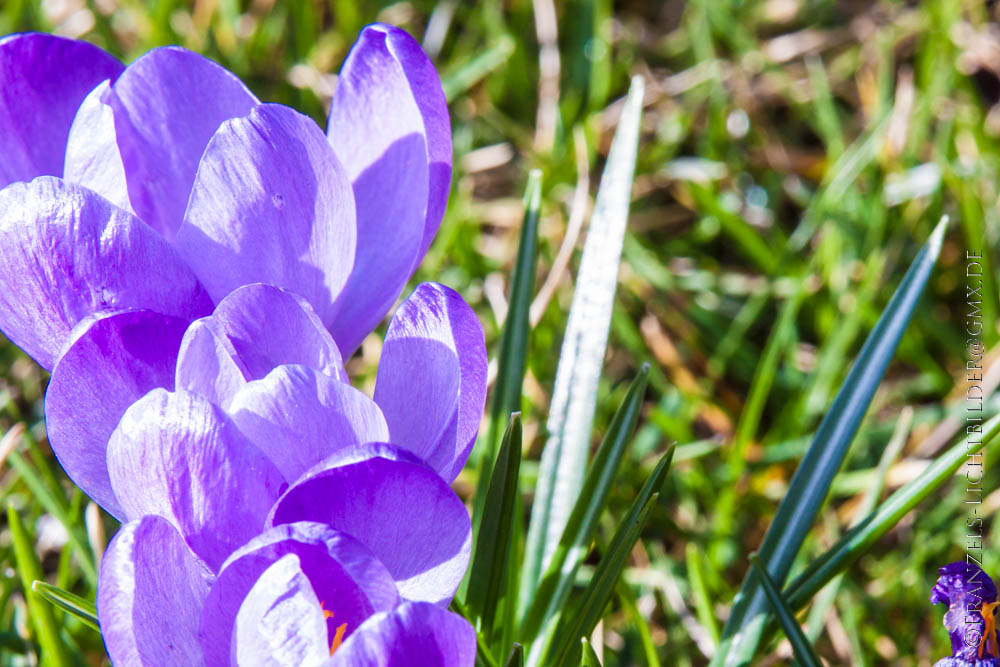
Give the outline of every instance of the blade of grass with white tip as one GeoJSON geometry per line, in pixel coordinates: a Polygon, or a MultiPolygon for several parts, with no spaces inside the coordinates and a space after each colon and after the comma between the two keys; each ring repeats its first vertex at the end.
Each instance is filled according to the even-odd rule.
{"type": "Polygon", "coordinates": [[[581,488],[587,461],[598,387],[612,313],[637,153],[644,86],[642,77],[634,77],[609,154],[584,247],[568,322],[560,356],[547,426],[549,437],[543,452],[527,541],[521,589],[533,590],[558,543],[581,488]]]}
{"type": "Polygon", "coordinates": [[[786,635],[791,643],[796,660],[803,667],[822,667],[822,664],[803,632],[797,620],[776,586],[761,563],[757,554],[752,554],[750,558],[754,570],[759,577],[764,590],[786,635]]]}
{"type": "MultiPolygon", "coordinates": [[[[793,477],[786,495],[780,504],[759,550],[761,559],[776,585],[783,585],[793,561],[826,498],[831,483],[837,473],[886,368],[910,319],[939,254],[947,224],[946,216],[936,228],[914,261],[864,345],[793,477]]],[[[770,612],[770,606],[755,572],[747,572],[723,632],[722,642],[710,665],[742,666],[750,664],[756,652],[770,612]]]]}

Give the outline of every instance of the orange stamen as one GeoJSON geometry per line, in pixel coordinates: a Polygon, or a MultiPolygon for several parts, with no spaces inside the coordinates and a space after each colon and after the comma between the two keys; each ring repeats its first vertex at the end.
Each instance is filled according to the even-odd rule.
{"type": "Polygon", "coordinates": [[[987,644],[991,644],[990,650],[995,655],[1000,653],[1000,649],[998,649],[997,628],[994,616],[994,610],[1000,602],[994,602],[990,603],[982,603],[981,612],[984,622],[984,631],[978,649],[978,657],[982,658],[987,644]]]}
{"type": "MultiPolygon", "coordinates": [[[[347,626],[347,622],[341,624],[336,628],[335,635],[331,643],[330,653],[331,657],[338,648],[339,648],[343,641],[347,626]]],[[[335,616],[334,612],[327,610],[323,601],[320,601],[321,609],[325,620],[331,619],[335,616]]]]}
{"type": "Polygon", "coordinates": [[[331,644],[330,655],[332,656],[342,643],[347,626],[346,622],[338,626],[335,633],[335,636],[331,644]]]}

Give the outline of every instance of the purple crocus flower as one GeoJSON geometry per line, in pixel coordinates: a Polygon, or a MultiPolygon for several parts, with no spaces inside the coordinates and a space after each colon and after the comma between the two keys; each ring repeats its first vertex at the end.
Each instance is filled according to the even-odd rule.
{"type": "Polygon", "coordinates": [[[124,509],[109,477],[109,442],[128,411],[145,411],[138,420],[154,430],[161,421],[168,430],[175,400],[162,397],[193,396],[207,424],[224,417],[278,469],[283,482],[291,483],[340,448],[376,441],[390,441],[425,462],[448,484],[456,477],[471,452],[485,401],[487,364],[482,329],[474,313],[457,293],[441,285],[426,283],[418,286],[392,317],[379,365],[374,401],[349,385],[338,347],[309,304],[295,294],[260,283],[239,288],[220,302],[213,314],[191,324],[142,309],[86,320],[52,372],[45,405],[50,442],[66,472],[86,492],[117,518],[135,518],[124,509]]]}
{"type": "Polygon", "coordinates": [[[992,580],[978,565],[964,561],[949,563],[939,569],[939,576],[931,592],[930,601],[934,604],[943,603],[949,605],[943,620],[951,641],[953,655],[937,662],[935,667],[1000,667],[1000,649],[994,615],[997,604],[997,590],[992,580]]]}
{"type": "Polygon", "coordinates": [[[0,187],[0,327],[7,336],[49,370],[75,336],[70,332],[86,317],[139,308],[189,322],[204,315],[236,287],[261,281],[302,295],[345,353],[351,353],[388,311],[425,252],[438,227],[447,201],[451,167],[451,141],[447,105],[433,66],[412,37],[391,25],[366,27],[342,67],[326,133],[304,116],[285,106],[260,103],[232,73],[196,54],[177,47],[156,48],[125,68],[95,46],[41,34],[13,35],[0,42],[0,187]]]}
{"type": "Polygon", "coordinates": [[[94,320],[57,364],[47,402],[48,420],[72,428],[94,447],[83,459],[107,462],[95,475],[124,525],[103,560],[98,592],[99,617],[110,656],[117,664],[420,665],[472,665],[475,653],[475,633],[462,618],[445,611],[466,570],[471,549],[471,526],[467,510],[449,484],[468,456],[485,397],[486,361],[481,329],[470,308],[450,289],[434,284],[421,284],[394,314],[378,372],[375,402],[348,385],[334,341],[303,298],[259,283],[238,289],[221,302],[212,315],[192,323],[173,346],[155,345],[154,331],[164,323],[159,314],[136,310],[94,320]],[[53,406],[98,407],[103,395],[70,395],[94,366],[116,372],[98,379],[94,386],[122,386],[121,401],[133,401],[113,426],[106,446],[77,419],[59,419],[53,406]],[[172,392],[159,387],[135,399],[141,389],[128,384],[140,355],[176,386],[172,392]],[[412,411],[399,416],[400,392],[404,392],[412,411]]]}
{"type": "Polygon", "coordinates": [[[159,516],[148,516],[124,525],[112,542],[102,562],[97,609],[110,658],[118,665],[252,666],[337,667],[471,667],[475,662],[476,642],[474,630],[465,619],[433,603],[402,600],[387,569],[368,549],[345,533],[317,523],[298,522],[272,527],[234,551],[214,573],[194,554],[172,524],[159,516]]]}

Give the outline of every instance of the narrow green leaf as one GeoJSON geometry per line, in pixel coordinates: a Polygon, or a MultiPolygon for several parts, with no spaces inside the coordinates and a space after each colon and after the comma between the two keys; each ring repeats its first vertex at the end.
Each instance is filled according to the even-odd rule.
{"type": "Polygon", "coordinates": [[[504,667],[524,667],[524,656],[522,644],[516,643],[513,646],[512,650],[505,663],[504,667]]]}
{"type": "Polygon", "coordinates": [[[810,82],[813,92],[813,108],[815,115],[815,126],[818,132],[823,139],[829,161],[836,161],[843,153],[845,149],[843,128],[838,115],[826,69],[819,55],[812,55],[806,58],[806,64],[810,82]]]}
{"type": "MultiPolygon", "coordinates": [[[[724,206],[717,193],[708,187],[692,182],[685,184],[699,211],[706,215],[714,216],[726,234],[730,236],[742,253],[767,275],[774,275],[781,266],[781,259],[775,251],[773,246],[763,239],[756,229],[741,217],[724,206]]],[[[778,239],[776,247],[783,247],[785,243],[783,239],[778,239]]],[[[775,234],[778,230],[772,230],[775,234]]]]}
{"type": "Polygon", "coordinates": [[[693,599],[698,620],[708,633],[715,648],[718,644],[720,637],[719,627],[712,606],[712,601],[706,585],[703,560],[703,555],[696,544],[688,543],[686,547],[686,562],[689,582],[691,586],[693,599]]]}
{"type": "Polygon", "coordinates": [[[547,425],[550,436],[543,451],[527,540],[521,591],[534,589],[558,544],[582,486],[589,449],[598,387],[612,314],[624,236],[628,215],[640,128],[640,121],[644,88],[643,80],[638,76],[633,78],[600,184],[584,249],[559,361],[547,425]]]}
{"type": "Polygon", "coordinates": [[[571,665],[577,661],[580,645],[576,640],[589,636],[604,612],[635,544],[653,506],[658,498],[657,492],[640,505],[641,496],[637,500],[612,540],[607,553],[601,560],[583,596],[582,601],[575,613],[559,624],[552,638],[547,655],[555,656],[553,660],[542,659],[539,664],[560,666],[571,665]]]}
{"type": "Polygon", "coordinates": [[[601,663],[593,647],[587,638],[585,637],[580,640],[582,653],[580,663],[580,667],[601,667],[601,663]]]}
{"type": "Polygon", "coordinates": [[[780,365],[782,357],[794,340],[796,318],[806,293],[806,278],[804,272],[797,280],[795,292],[781,307],[776,322],[757,365],[747,399],[741,412],[726,459],[728,482],[719,493],[712,523],[717,536],[712,542],[708,553],[712,561],[724,567],[734,559],[738,548],[733,538],[736,513],[740,499],[737,489],[737,483],[745,471],[747,459],[746,450],[757,430],[780,365]]]}
{"type": "Polygon", "coordinates": [[[672,446],[658,463],[656,467],[644,484],[612,539],[605,554],[601,559],[584,593],[580,603],[573,613],[563,614],[553,634],[548,638],[545,656],[538,664],[545,665],[573,665],[579,658],[579,639],[590,635],[601,617],[615,590],[628,559],[663,485],[671,462],[673,451],[672,446]]]}
{"type": "Polygon", "coordinates": [[[515,412],[511,416],[491,479],[476,541],[475,556],[471,569],[466,605],[473,618],[481,618],[480,633],[488,638],[492,637],[495,616],[500,598],[507,563],[510,559],[511,533],[517,517],[515,512],[518,490],[518,477],[521,458],[522,432],[520,412],[515,412]]]}
{"type": "Polygon", "coordinates": [[[786,589],[785,596],[793,609],[802,608],[829,581],[852,564],[924,499],[953,477],[970,456],[984,449],[991,451],[1000,445],[1000,415],[994,417],[982,427],[982,434],[977,433],[969,435],[940,456],[916,478],[901,487],[841,538],[837,543],[821,556],[808,565],[805,569],[786,589]]]}
{"type": "Polygon", "coordinates": [[[81,620],[86,625],[99,632],[99,623],[95,604],[74,594],[40,580],[34,580],[31,585],[32,590],[51,603],[72,614],[81,620]]]}
{"type": "Polygon", "coordinates": [[[525,612],[518,637],[523,641],[533,641],[545,623],[564,603],[572,587],[578,567],[605,506],[639,416],[650,370],[649,364],[643,364],[616,413],[590,467],[577,503],[573,508],[562,535],[533,597],[527,598],[522,587],[522,600],[528,599],[530,603],[525,612]]]}
{"type": "Polygon", "coordinates": [[[65,527],[70,543],[76,552],[82,573],[90,585],[97,586],[97,569],[92,552],[81,524],[70,516],[65,499],[53,493],[50,486],[44,482],[41,476],[20,452],[14,451],[9,454],[7,461],[20,477],[45,511],[55,517],[65,527]]]}
{"type": "Polygon", "coordinates": [[[8,526],[10,530],[16,568],[21,580],[30,618],[41,653],[41,664],[59,667],[71,665],[71,660],[59,635],[59,628],[51,607],[36,593],[32,590],[32,582],[43,577],[42,567],[34,550],[34,545],[14,507],[9,505],[7,511],[8,526]]]}
{"type": "Polygon", "coordinates": [[[758,556],[755,552],[750,557],[751,564],[760,578],[761,583],[783,629],[791,644],[797,661],[804,667],[822,667],[822,664],[808,640],[805,636],[800,625],[775,584],[762,565],[758,556]]]}
{"type": "MultiPolygon", "coordinates": [[[[856,526],[870,513],[874,510],[885,487],[887,476],[891,467],[906,444],[912,422],[913,410],[908,405],[902,411],[889,441],[879,460],[874,477],[874,483],[867,488],[856,516],[850,527],[856,526]]],[[[813,642],[818,638],[826,624],[827,613],[831,609],[839,591],[842,574],[836,577],[823,589],[822,593],[811,607],[807,621],[807,635],[813,642]]]]}
{"type": "Polygon", "coordinates": [[[654,642],[652,638],[652,632],[648,621],[638,609],[636,597],[630,586],[624,581],[619,581],[617,589],[619,599],[624,609],[639,633],[645,659],[646,667],[661,667],[654,642]]]}
{"type": "Polygon", "coordinates": [[[498,372],[492,390],[489,427],[481,456],[473,516],[481,516],[501,429],[505,427],[509,414],[521,411],[522,389],[530,344],[530,307],[533,295],[537,260],[537,242],[541,205],[541,171],[536,169],[529,173],[524,196],[525,210],[521,228],[519,245],[510,282],[509,304],[500,339],[497,361],[498,372]]]}
{"type": "Polygon", "coordinates": [[[514,40],[510,35],[504,34],[490,47],[472,60],[455,71],[445,74],[442,78],[442,87],[446,98],[449,103],[467,91],[492,72],[504,64],[514,52],[516,44],[514,40]]]}
{"type": "Polygon", "coordinates": [[[853,186],[861,174],[876,158],[884,143],[885,134],[888,129],[891,115],[887,110],[869,129],[855,140],[839,157],[827,171],[820,189],[812,198],[802,217],[802,221],[790,237],[785,251],[799,251],[806,245],[824,219],[824,213],[833,205],[842,201],[849,188],[853,186]]]}
{"type": "MultiPolygon", "coordinates": [[[[877,387],[910,319],[940,251],[948,221],[944,217],[914,261],[864,345],[796,472],[764,538],[759,553],[776,585],[782,585],[801,545],[827,495],[831,482],[837,473],[877,387]]],[[[769,613],[769,606],[755,571],[747,573],[723,632],[723,640],[710,665],[748,665],[755,654],[769,613]]]]}

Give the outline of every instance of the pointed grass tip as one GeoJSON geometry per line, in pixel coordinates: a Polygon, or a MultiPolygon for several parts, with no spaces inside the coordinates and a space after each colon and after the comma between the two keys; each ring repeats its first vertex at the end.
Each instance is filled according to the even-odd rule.
{"type": "Polygon", "coordinates": [[[950,222],[950,218],[947,214],[943,215],[930,236],[928,240],[928,249],[936,256],[939,252],[946,232],[950,222]]]}

